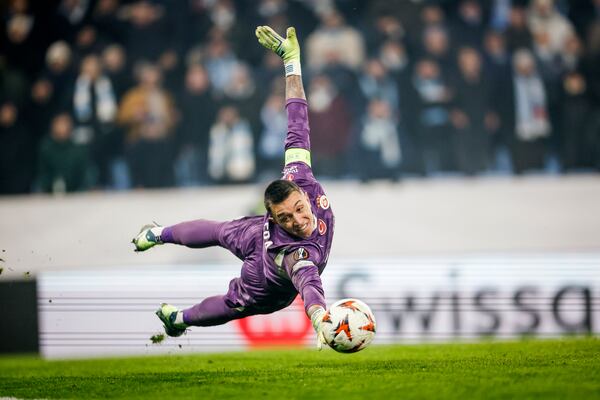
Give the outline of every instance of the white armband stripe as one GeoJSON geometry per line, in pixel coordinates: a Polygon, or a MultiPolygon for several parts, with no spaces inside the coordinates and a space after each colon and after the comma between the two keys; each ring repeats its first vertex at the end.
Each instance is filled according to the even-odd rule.
{"type": "Polygon", "coordinates": [[[292,274],[301,268],[315,265],[312,261],[306,260],[301,260],[294,264],[292,268],[292,274]]]}

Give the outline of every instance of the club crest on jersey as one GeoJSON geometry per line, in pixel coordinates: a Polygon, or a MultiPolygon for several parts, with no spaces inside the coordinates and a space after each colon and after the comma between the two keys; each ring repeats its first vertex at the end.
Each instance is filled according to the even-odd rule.
{"type": "Polygon", "coordinates": [[[329,209],[330,205],[329,201],[326,195],[325,196],[324,194],[317,197],[317,204],[321,209],[325,210],[329,209]]]}
{"type": "Polygon", "coordinates": [[[293,253],[293,257],[295,261],[298,261],[306,259],[309,257],[309,253],[308,252],[305,248],[301,247],[300,247],[293,253]]]}
{"type": "Polygon", "coordinates": [[[295,176],[296,175],[293,175],[298,173],[298,168],[295,166],[292,166],[284,168],[283,173],[283,179],[286,180],[290,181],[294,180],[295,176]]]}
{"type": "Polygon", "coordinates": [[[325,222],[321,219],[319,219],[318,222],[318,231],[320,235],[324,235],[325,234],[327,230],[327,226],[325,222]]]}

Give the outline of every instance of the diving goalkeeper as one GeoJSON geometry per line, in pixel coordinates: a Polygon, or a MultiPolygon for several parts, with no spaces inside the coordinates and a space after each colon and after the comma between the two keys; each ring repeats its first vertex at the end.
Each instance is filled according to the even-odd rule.
{"type": "Polygon", "coordinates": [[[265,190],[264,201],[267,212],[265,216],[254,216],[223,222],[204,220],[189,221],[166,227],[148,225],[132,240],[137,251],[144,251],[156,245],[170,243],[196,248],[219,246],[226,248],[243,261],[240,277],[231,280],[227,294],[207,298],[198,304],[183,310],[163,303],[156,313],[164,325],[166,333],[171,336],[181,336],[189,326],[211,326],[252,315],[272,313],[289,306],[299,293],[321,343],[321,324],[325,309],[324,293],[320,276],[327,263],[334,232],[334,216],[324,190],[312,174],[311,165],[308,114],[307,104],[301,76],[300,49],[294,27],[288,28],[284,39],[268,26],[258,26],[255,32],[260,44],[273,51],[283,59],[285,70],[288,129],[285,145],[285,163],[282,179],[271,182],[265,190]]]}

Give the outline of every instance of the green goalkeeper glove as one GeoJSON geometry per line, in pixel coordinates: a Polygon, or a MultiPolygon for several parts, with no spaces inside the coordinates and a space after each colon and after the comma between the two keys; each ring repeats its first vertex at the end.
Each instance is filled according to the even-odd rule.
{"type": "Polygon", "coordinates": [[[310,318],[313,326],[317,334],[317,349],[320,351],[326,342],[322,330],[322,326],[323,318],[326,312],[324,308],[320,306],[314,306],[309,310],[310,314],[310,318]]]}
{"type": "Polygon", "coordinates": [[[300,47],[297,38],[295,28],[291,27],[287,28],[285,39],[278,34],[269,26],[258,26],[255,31],[256,36],[260,44],[266,48],[271,50],[282,58],[285,66],[286,76],[291,75],[301,75],[300,64],[300,47]]]}
{"type": "Polygon", "coordinates": [[[138,252],[140,251],[144,251],[158,244],[162,244],[161,237],[163,227],[158,225],[157,223],[144,225],[141,229],[140,232],[136,237],[132,239],[132,242],[136,247],[134,251],[138,252]]]}

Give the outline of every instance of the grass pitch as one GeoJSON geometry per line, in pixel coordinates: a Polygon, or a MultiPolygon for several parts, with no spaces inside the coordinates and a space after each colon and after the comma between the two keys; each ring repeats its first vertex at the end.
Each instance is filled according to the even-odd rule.
{"type": "Polygon", "coordinates": [[[600,339],[588,338],[497,343],[389,346],[373,346],[357,354],[338,354],[332,351],[318,352],[314,350],[258,351],[228,354],[154,357],[67,361],[47,361],[32,357],[0,357],[0,397],[56,399],[61,398],[110,398],[149,399],[184,398],[213,399],[365,399],[369,400],[380,399],[600,399],[600,339]]]}

